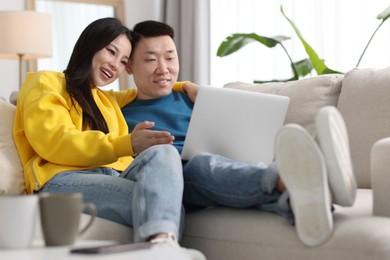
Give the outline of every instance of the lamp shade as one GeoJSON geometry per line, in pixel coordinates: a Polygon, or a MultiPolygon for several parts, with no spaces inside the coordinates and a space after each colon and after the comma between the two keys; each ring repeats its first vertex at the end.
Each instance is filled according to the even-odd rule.
{"type": "Polygon", "coordinates": [[[52,55],[52,42],[51,19],[50,15],[48,14],[32,11],[0,11],[0,58],[13,58],[17,59],[21,56],[25,59],[33,59],[49,57],[52,55]]]}

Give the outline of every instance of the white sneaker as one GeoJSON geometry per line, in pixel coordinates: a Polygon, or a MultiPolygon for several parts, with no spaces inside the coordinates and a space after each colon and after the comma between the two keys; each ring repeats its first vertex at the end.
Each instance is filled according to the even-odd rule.
{"type": "Polygon", "coordinates": [[[179,250],[191,259],[194,260],[206,260],[206,258],[203,253],[197,250],[184,248],[180,246],[173,235],[169,234],[169,235],[165,237],[161,237],[153,239],[149,242],[153,245],[156,246],[164,245],[169,246],[177,250],[179,250]]]}
{"type": "Polygon", "coordinates": [[[325,163],[321,152],[317,144],[314,140],[304,128],[295,124],[288,124],[281,129],[276,136],[275,149],[275,157],[280,175],[290,195],[290,204],[294,214],[296,231],[301,241],[308,246],[317,246],[327,241],[332,234],[333,226],[333,217],[331,211],[331,202],[325,163]]]}
{"type": "Polygon", "coordinates": [[[317,138],[321,149],[324,156],[327,167],[328,177],[333,203],[343,206],[352,206],[355,200],[357,187],[355,178],[353,173],[349,147],[348,136],[344,120],[339,112],[335,107],[327,106],[320,109],[316,117],[316,123],[317,138]]]}

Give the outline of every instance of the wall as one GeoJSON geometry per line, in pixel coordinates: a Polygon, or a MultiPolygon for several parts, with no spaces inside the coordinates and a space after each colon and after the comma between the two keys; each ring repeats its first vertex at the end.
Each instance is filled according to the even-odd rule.
{"type": "MultiPolygon", "coordinates": [[[[140,21],[148,19],[159,19],[160,15],[160,6],[161,0],[145,0],[141,1],[137,0],[125,0],[125,5],[126,25],[131,28],[132,28],[134,24],[140,21]]],[[[0,75],[1,79],[0,90],[0,96],[8,99],[11,92],[19,89],[18,82],[19,68],[18,61],[14,60],[0,59],[0,75]]],[[[25,9],[25,0],[16,0],[10,1],[0,0],[0,11],[19,10],[25,9]]],[[[130,81],[130,85],[132,85],[132,81],[130,81]]]]}
{"type": "Polygon", "coordinates": [[[131,28],[138,22],[151,19],[152,20],[158,20],[160,17],[160,6],[161,0],[141,0],[143,1],[135,0],[125,0],[125,11],[127,26],[131,28]]]}
{"type": "MultiPolygon", "coordinates": [[[[8,99],[10,93],[14,90],[18,90],[18,86],[19,76],[18,72],[19,68],[18,61],[10,59],[8,60],[4,59],[0,59],[0,75],[1,79],[0,88],[0,96],[8,99]]],[[[24,0],[20,0],[6,1],[2,0],[0,3],[0,11],[11,10],[9,11],[18,10],[24,10],[24,0]]]]}
{"type": "MultiPolygon", "coordinates": [[[[160,4],[163,0],[143,0],[142,2],[138,0],[125,0],[125,8],[126,24],[130,29],[137,23],[144,20],[160,20],[160,4]]],[[[132,76],[128,76],[129,83],[129,87],[134,87],[135,83],[132,76]]]]}

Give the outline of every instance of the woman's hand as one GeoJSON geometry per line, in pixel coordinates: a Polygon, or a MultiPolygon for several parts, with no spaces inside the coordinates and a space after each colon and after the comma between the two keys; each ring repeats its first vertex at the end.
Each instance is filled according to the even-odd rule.
{"type": "Polygon", "coordinates": [[[196,84],[188,81],[183,83],[183,90],[188,96],[192,102],[196,102],[195,101],[198,91],[199,87],[200,86],[196,84]]]}
{"type": "Polygon", "coordinates": [[[138,123],[131,134],[132,147],[135,154],[139,154],[146,149],[154,145],[163,144],[173,144],[174,138],[169,132],[164,131],[150,130],[154,125],[154,122],[144,121],[145,122],[138,123]]]}

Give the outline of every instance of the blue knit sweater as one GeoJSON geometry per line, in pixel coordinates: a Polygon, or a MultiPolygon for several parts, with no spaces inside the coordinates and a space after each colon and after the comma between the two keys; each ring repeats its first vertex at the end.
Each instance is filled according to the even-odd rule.
{"type": "Polygon", "coordinates": [[[169,131],[174,137],[175,135],[174,145],[178,150],[181,153],[188,127],[193,107],[193,103],[188,97],[188,96],[182,93],[173,91],[171,94],[161,98],[150,100],[145,100],[137,99],[122,108],[122,112],[128,125],[129,132],[132,132],[136,124],[145,121],[150,121],[156,123],[152,130],[169,131]]]}

